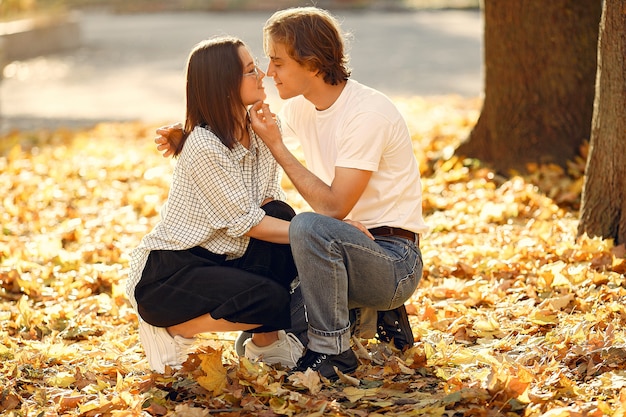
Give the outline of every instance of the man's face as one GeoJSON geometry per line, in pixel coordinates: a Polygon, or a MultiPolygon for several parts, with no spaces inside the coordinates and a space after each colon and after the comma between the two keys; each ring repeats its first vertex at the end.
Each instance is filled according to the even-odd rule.
{"type": "Polygon", "coordinates": [[[316,77],[317,71],[312,71],[300,64],[288,55],[286,46],[283,43],[270,41],[268,48],[268,56],[270,61],[266,72],[268,76],[273,78],[277,89],[281,98],[286,99],[294,97],[302,94],[306,96],[313,87],[312,83],[316,77]]]}

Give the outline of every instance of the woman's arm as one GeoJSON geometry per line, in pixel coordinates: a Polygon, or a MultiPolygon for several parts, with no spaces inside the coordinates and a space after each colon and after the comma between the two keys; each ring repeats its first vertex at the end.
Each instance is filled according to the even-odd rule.
{"type": "MultiPolygon", "coordinates": [[[[242,168],[232,157],[231,152],[226,149],[213,134],[203,129],[199,129],[198,133],[194,131],[185,145],[187,152],[182,153],[176,168],[188,174],[193,183],[192,191],[199,198],[205,218],[216,229],[225,229],[228,235],[235,237],[243,235],[265,241],[284,244],[289,243],[289,222],[268,216],[263,209],[251,200],[242,175],[242,168]],[[194,140],[197,135],[202,135],[211,140],[194,140]]],[[[266,198],[264,204],[272,198],[266,198]]]]}
{"type": "Polygon", "coordinates": [[[262,220],[262,221],[250,229],[246,236],[260,240],[281,244],[289,244],[289,222],[281,219],[265,215],[262,220]]]}

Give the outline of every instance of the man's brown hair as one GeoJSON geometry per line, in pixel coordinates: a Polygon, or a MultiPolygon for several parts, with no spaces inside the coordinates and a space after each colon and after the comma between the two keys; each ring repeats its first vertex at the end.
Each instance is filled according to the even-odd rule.
{"type": "Polygon", "coordinates": [[[278,11],[269,18],[264,27],[264,49],[267,54],[270,41],[284,44],[290,57],[300,64],[310,69],[319,71],[327,84],[336,85],[350,78],[349,60],[345,50],[345,45],[339,23],[328,11],[314,7],[297,7],[278,11]]]}

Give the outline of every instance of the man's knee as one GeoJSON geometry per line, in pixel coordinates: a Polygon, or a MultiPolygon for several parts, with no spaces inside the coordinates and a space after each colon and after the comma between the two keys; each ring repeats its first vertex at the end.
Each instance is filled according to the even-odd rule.
{"type": "Polygon", "coordinates": [[[293,247],[294,240],[300,240],[305,239],[313,235],[316,231],[315,220],[319,215],[314,213],[306,212],[297,214],[292,220],[291,218],[291,225],[290,223],[289,232],[290,239],[293,247]]]}

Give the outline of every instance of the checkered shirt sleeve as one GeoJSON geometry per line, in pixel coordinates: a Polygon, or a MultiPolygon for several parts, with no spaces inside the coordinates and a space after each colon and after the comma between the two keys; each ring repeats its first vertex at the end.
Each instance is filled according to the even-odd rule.
{"type": "Polygon", "coordinates": [[[134,305],[134,289],[140,278],[150,250],[182,250],[197,246],[201,246],[214,253],[227,255],[229,259],[242,257],[250,240],[245,234],[262,220],[265,213],[259,206],[267,198],[285,201],[285,195],[280,186],[282,171],[269,150],[250,128],[251,144],[249,150],[237,143],[233,149],[227,148],[212,131],[197,126],[189,136],[177,161],[168,198],[161,210],[161,220],[150,233],[143,238],[139,246],[131,254],[127,292],[134,305]]]}

